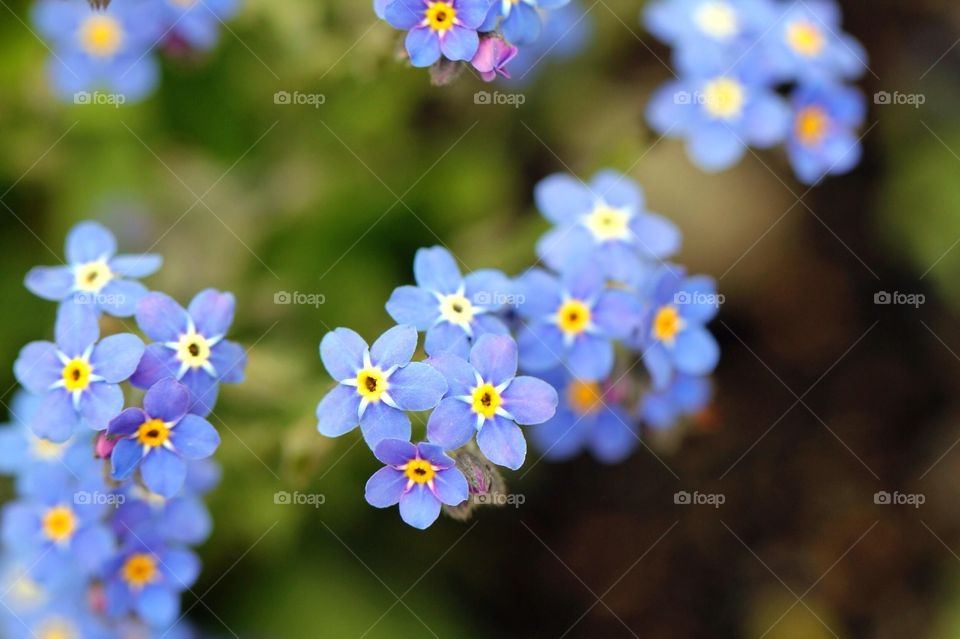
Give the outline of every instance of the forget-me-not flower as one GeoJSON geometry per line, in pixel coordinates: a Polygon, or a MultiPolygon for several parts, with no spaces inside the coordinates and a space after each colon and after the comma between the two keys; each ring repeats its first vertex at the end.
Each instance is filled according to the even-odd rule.
{"type": "Polygon", "coordinates": [[[814,184],[827,175],[847,173],[859,163],[863,151],[856,130],[863,124],[866,113],[865,96],[856,88],[839,85],[828,85],[799,86],[792,94],[793,124],[787,143],[788,156],[798,179],[807,184],[814,184]]]}
{"type": "Polygon", "coordinates": [[[384,7],[385,20],[395,28],[409,31],[406,38],[406,50],[414,67],[428,67],[438,61],[442,56],[453,61],[469,61],[475,54],[479,46],[478,29],[483,23],[490,5],[488,0],[395,0],[384,7]]]}

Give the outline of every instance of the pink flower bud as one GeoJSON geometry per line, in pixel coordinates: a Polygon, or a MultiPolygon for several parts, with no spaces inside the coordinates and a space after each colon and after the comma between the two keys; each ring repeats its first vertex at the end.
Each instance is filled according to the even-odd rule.
{"type": "Polygon", "coordinates": [[[95,446],[95,453],[96,457],[103,459],[109,458],[116,444],[116,440],[110,440],[105,432],[102,432],[97,435],[95,446]]]}
{"type": "Polygon", "coordinates": [[[510,76],[505,66],[517,55],[518,49],[498,36],[490,36],[482,39],[476,54],[471,61],[472,66],[479,72],[482,79],[487,82],[492,82],[499,74],[509,79],[510,76]]]}

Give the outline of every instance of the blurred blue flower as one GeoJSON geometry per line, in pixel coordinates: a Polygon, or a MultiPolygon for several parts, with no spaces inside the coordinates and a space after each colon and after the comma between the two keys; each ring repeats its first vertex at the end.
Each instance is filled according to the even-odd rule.
{"type": "Polygon", "coordinates": [[[395,289],[386,305],[387,312],[398,324],[409,324],[426,333],[424,349],[430,356],[448,349],[466,357],[473,341],[485,333],[506,334],[509,330],[495,314],[509,301],[510,281],[503,273],[492,269],[479,270],[463,277],[452,255],[444,248],[438,246],[417,250],[414,261],[414,275],[418,286],[403,286],[395,289]]]}
{"type": "Polygon", "coordinates": [[[663,389],[651,389],[642,397],[640,405],[640,419],[653,429],[662,430],[672,427],[681,418],[696,414],[707,406],[711,398],[712,389],[708,378],[677,373],[663,389]]]}
{"type": "Polygon", "coordinates": [[[183,487],[187,472],[187,460],[202,459],[213,455],[220,442],[219,434],[209,422],[198,415],[188,414],[191,398],[186,386],[169,378],[160,381],[149,389],[144,397],[143,408],[128,408],[110,422],[107,434],[119,439],[111,454],[112,479],[119,481],[127,480],[138,467],[144,484],[150,490],[166,498],[174,497],[183,487]]]}
{"type": "Polygon", "coordinates": [[[802,85],[794,90],[792,97],[793,125],[787,144],[788,156],[799,179],[806,184],[814,184],[827,175],[847,173],[859,163],[862,152],[857,130],[863,124],[866,113],[865,96],[857,89],[841,85],[823,84],[812,86],[802,85]]]}
{"type": "Polygon", "coordinates": [[[136,313],[137,322],[142,331],[156,342],[147,346],[142,359],[131,381],[137,388],[148,389],[162,379],[172,378],[182,383],[190,390],[191,398],[189,411],[202,416],[208,415],[216,404],[220,383],[241,383],[245,377],[246,353],[239,344],[224,339],[233,321],[235,304],[234,295],[210,289],[197,293],[185,311],[173,298],[161,293],[150,293],[138,305],[136,313]]]}
{"type": "Polygon", "coordinates": [[[14,365],[15,378],[30,392],[44,397],[29,425],[36,435],[58,443],[66,441],[75,431],[81,419],[92,429],[103,430],[107,424],[123,408],[123,394],[118,384],[126,380],[133,374],[144,352],[143,342],[134,335],[126,333],[109,336],[98,343],[99,328],[96,316],[91,309],[80,305],[68,304],[59,306],[56,324],[56,343],[40,341],[30,343],[22,349],[14,365]]]}
{"type": "Polygon", "coordinates": [[[537,40],[541,33],[541,14],[568,4],[571,0],[493,0],[485,20],[480,30],[484,32],[492,31],[499,28],[508,42],[517,45],[525,45],[530,44],[537,40]]]}
{"type": "Polygon", "coordinates": [[[371,347],[354,331],[340,327],[322,337],[320,348],[321,358],[328,372],[338,384],[317,405],[318,430],[324,436],[337,437],[351,431],[359,425],[364,438],[372,451],[382,439],[411,439],[411,422],[405,411],[425,411],[436,406],[448,388],[443,376],[426,364],[411,361],[417,346],[417,329],[409,325],[399,325],[385,332],[371,347]]]}
{"type": "Polygon", "coordinates": [[[384,439],[375,447],[374,454],[386,466],[371,476],[366,485],[365,496],[367,502],[378,508],[387,508],[398,504],[402,520],[417,529],[426,529],[438,518],[442,505],[457,506],[468,498],[468,484],[463,474],[455,466],[454,460],[445,455],[443,449],[439,446],[424,442],[415,445],[404,440],[384,439]]]}
{"type": "Polygon", "coordinates": [[[675,225],[661,216],[645,211],[643,192],[633,180],[612,170],[605,170],[596,174],[588,185],[568,174],[554,174],[540,181],[535,188],[536,203],[542,214],[556,226],[541,238],[537,245],[537,253],[546,265],[558,271],[581,268],[591,261],[598,263],[607,277],[623,282],[636,282],[649,263],[669,257],[679,249],[681,236],[675,225]]]}
{"type": "Polygon", "coordinates": [[[443,56],[452,61],[469,61],[477,51],[479,44],[478,29],[483,23],[490,5],[490,0],[394,0],[383,8],[384,18],[395,28],[408,31],[406,39],[406,49],[412,64],[417,67],[429,67],[443,56]]]}
{"type": "Polygon", "coordinates": [[[53,54],[49,62],[49,72],[55,89],[63,98],[76,100],[76,93],[84,91],[104,90],[123,95],[127,102],[143,98],[154,88],[160,78],[158,66],[150,51],[162,33],[162,24],[159,3],[153,0],[113,0],[106,9],[93,9],[87,2],[64,2],[60,0],[41,0],[34,6],[33,21],[41,35],[49,41],[53,54]]]}
{"type": "Polygon", "coordinates": [[[216,44],[220,27],[225,20],[232,18],[238,8],[238,0],[160,0],[162,8],[162,22],[165,38],[175,44],[185,44],[194,49],[207,50],[216,44]]]}
{"type": "Polygon", "coordinates": [[[53,267],[35,267],[26,276],[25,285],[31,292],[45,299],[62,302],[69,300],[118,317],[128,317],[133,315],[137,304],[148,292],[145,286],[130,278],[141,278],[152,274],[159,269],[162,263],[162,257],[152,254],[130,255],[116,255],[117,246],[114,235],[99,223],[87,220],[74,226],[67,236],[65,252],[68,265],[53,267]]]}
{"type": "Polygon", "coordinates": [[[519,48],[517,55],[510,63],[510,78],[507,83],[521,84],[531,79],[546,59],[569,59],[580,53],[586,46],[594,31],[594,24],[580,0],[570,0],[570,2],[556,9],[546,12],[542,16],[543,24],[542,33],[536,41],[519,48]]]}
{"type": "Polygon", "coordinates": [[[427,428],[428,440],[448,450],[456,449],[470,441],[476,433],[477,446],[490,462],[515,470],[522,465],[526,455],[526,442],[518,424],[527,425],[542,423],[554,415],[558,400],[556,391],[547,383],[535,377],[517,376],[518,358],[517,344],[511,336],[485,335],[477,340],[470,352],[469,362],[449,352],[432,357],[428,363],[442,373],[449,387],[446,396],[429,417],[427,428]]]}
{"type": "Polygon", "coordinates": [[[536,372],[552,370],[562,363],[576,378],[588,381],[599,381],[609,376],[614,364],[614,350],[612,340],[626,338],[636,329],[641,310],[639,298],[624,290],[607,288],[602,270],[592,263],[569,271],[559,278],[540,269],[532,269],[519,278],[517,285],[520,303],[517,310],[527,323],[519,332],[520,363],[525,370],[536,372]]]}

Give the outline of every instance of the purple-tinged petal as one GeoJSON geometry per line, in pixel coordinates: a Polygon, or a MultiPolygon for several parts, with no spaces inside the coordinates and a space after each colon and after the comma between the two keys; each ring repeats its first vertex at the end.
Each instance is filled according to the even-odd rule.
{"type": "Polygon", "coordinates": [[[212,412],[217,402],[219,391],[218,380],[210,375],[204,369],[198,368],[189,370],[180,381],[190,390],[191,400],[188,412],[202,416],[206,416],[212,412]]]}
{"type": "Polygon", "coordinates": [[[91,221],[85,221],[74,226],[68,234],[66,241],[66,255],[68,263],[73,265],[86,263],[113,256],[116,251],[116,241],[112,233],[105,227],[97,222],[91,221]]]}
{"type": "Polygon", "coordinates": [[[66,442],[74,433],[80,420],[73,405],[71,395],[64,390],[59,389],[50,392],[45,395],[39,409],[30,424],[31,430],[39,437],[51,440],[56,443],[66,442]]]}
{"type": "Polygon", "coordinates": [[[447,455],[442,447],[434,444],[422,442],[417,445],[417,450],[421,458],[425,459],[435,466],[441,469],[452,468],[455,464],[454,460],[447,455]]]}
{"type": "Polygon", "coordinates": [[[102,377],[109,383],[119,383],[128,379],[136,370],[144,352],[145,348],[142,339],[132,334],[124,333],[109,336],[100,341],[93,350],[90,361],[95,374],[102,377]]]}
{"type": "Polygon", "coordinates": [[[172,452],[162,447],[158,447],[151,450],[143,459],[140,468],[141,475],[145,484],[151,491],[168,498],[175,496],[183,486],[186,476],[187,465],[185,461],[172,452]]]}
{"type": "Polygon", "coordinates": [[[198,332],[203,335],[209,337],[221,336],[227,333],[234,319],[235,299],[232,293],[224,293],[211,288],[197,294],[190,303],[187,311],[193,320],[198,332]]]}
{"type": "Polygon", "coordinates": [[[519,424],[526,425],[539,424],[548,420],[554,416],[559,401],[557,392],[553,386],[542,380],[534,377],[521,376],[514,379],[509,386],[503,393],[503,407],[514,419],[519,424]]]}
{"type": "Polygon", "coordinates": [[[136,310],[136,317],[138,325],[148,337],[157,342],[174,342],[178,340],[180,335],[187,332],[189,321],[187,313],[175,300],[165,294],[155,292],[149,294],[140,301],[136,310]]]}
{"type": "Polygon", "coordinates": [[[107,431],[110,436],[128,437],[137,432],[139,428],[148,418],[147,414],[140,408],[129,408],[124,410],[116,417],[110,421],[107,431]]]}
{"type": "Polygon", "coordinates": [[[231,341],[224,340],[218,343],[211,349],[210,362],[217,374],[218,381],[225,383],[240,383],[244,381],[247,361],[247,355],[245,350],[241,345],[231,341]]]}
{"type": "Polygon", "coordinates": [[[477,417],[466,402],[453,397],[448,397],[442,401],[429,417],[427,425],[427,433],[429,441],[440,446],[445,449],[452,450],[464,445],[471,439],[476,432],[477,417]]]}
{"type": "Polygon", "coordinates": [[[58,348],[69,357],[81,356],[88,347],[96,342],[99,337],[99,324],[97,316],[92,307],[67,301],[59,305],[57,315],[55,329],[55,340],[58,348]]]}
{"type": "Polygon", "coordinates": [[[454,25],[443,37],[440,42],[442,54],[448,59],[456,61],[469,61],[475,54],[479,46],[479,37],[476,31],[460,26],[454,25]]]}
{"type": "Polygon", "coordinates": [[[385,464],[393,466],[398,466],[403,465],[417,456],[417,447],[413,444],[406,440],[394,439],[383,439],[374,449],[374,454],[376,458],[385,464]]]}
{"type": "Polygon", "coordinates": [[[116,481],[122,481],[128,479],[141,461],[143,453],[143,446],[133,439],[123,439],[118,441],[111,454],[111,478],[116,481]]]}
{"type": "Polygon", "coordinates": [[[70,267],[62,266],[60,267],[38,267],[31,269],[26,276],[24,283],[27,289],[41,298],[52,301],[62,301],[71,294],[75,281],[75,277],[70,267]]]}
{"type": "Polygon", "coordinates": [[[463,282],[461,272],[452,254],[443,247],[436,246],[429,248],[422,248],[417,251],[414,260],[414,273],[417,284],[427,290],[447,295],[457,292],[463,282]]]}
{"type": "Polygon", "coordinates": [[[160,344],[153,343],[147,346],[134,374],[130,378],[131,383],[138,388],[144,389],[149,388],[163,379],[175,378],[179,371],[179,362],[174,351],[160,344]]]}
{"type": "Polygon", "coordinates": [[[408,32],[405,42],[406,49],[412,65],[416,67],[429,67],[440,59],[441,52],[440,41],[436,33],[426,27],[415,27],[408,32]]]}
{"type": "Polygon", "coordinates": [[[470,362],[485,382],[498,385],[511,379],[516,375],[518,364],[518,349],[517,344],[512,337],[505,335],[494,335],[488,334],[479,337],[470,352],[470,362]]]}
{"type": "Polygon", "coordinates": [[[340,327],[328,333],[322,338],[320,346],[320,355],[325,367],[332,377],[337,381],[354,378],[363,365],[363,355],[367,349],[367,345],[360,335],[349,329],[340,327]]]}
{"type": "Polygon", "coordinates": [[[464,359],[451,353],[441,353],[430,358],[425,362],[441,373],[447,382],[448,386],[447,396],[465,395],[476,383],[476,370],[464,359]]]}
{"type": "Polygon", "coordinates": [[[406,413],[392,408],[379,401],[368,406],[360,422],[361,431],[368,446],[372,451],[383,439],[399,439],[409,441],[412,430],[410,420],[406,413]]]}
{"type": "Polygon", "coordinates": [[[14,373],[18,382],[31,393],[37,395],[46,393],[53,384],[61,379],[62,375],[63,365],[57,355],[57,348],[53,343],[44,341],[37,341],[28,344],[22,348],[14,365],[14,373]]]}
{"type": "Polygon", "coordinates": [[[411,490],[403,495],[400,500],[400,512],[402,520],[411,526],[422,530],[427,528],[434,523],[439,516],[441,508],[441,503],[427,488],[424,484],[414,485],[411,490]]]}
{"type": "Polygon", "coordinates": [[[607,339],[591,335],[581,335],[576,340],[568,355],[567,364],[572,376],[585,381],[599,381],[608,377],[613,369],[614,359],[614,351],[612,343],[607,339]]]}
{"type": "Polygon", "coordinates": [[[404,366],[410,362],[417,348],[418,334],[416,328],[410,325],[398,325],[388,330],[375,341],[370,350],[371,361],[374,365],[386,370],[396,366],[404,366]]]}
{"type": "Polygon", "coordinates": [[[168,378],[160,381],[148,389],[143,402],[145,412],[152,418],[157,418],[169,423],[174,423],[181,419],[186,413],[190,402],[190,394],[188,388],[172,379],[168,378]]]}
{"type": "Polygon", "coordinates": [[[139,255],[120,255],[115,257],[110,260],[108,266],[112,272],[123,277],[138,278],[146,277],[156,272],[163,264],[163,257],[155,254],[141,254],[139,255]]]}
{"type": "Polygon", "coordinates": [[[481,451],[490,462],[515,470],[522,466],[525,459],[527,446],[521,429],[513,422],[498,416],[485,422],[477,436],[477,443],[481,451]]]}
{"type": "Polygon", "coordinates": [[[439,316],[439,305],[436,296],[422,288],[411,286],[402,286],[395,289],[386,305],[386,309],[391,318],[399,324],[409,324],[415,326],[418,331],[425,331],[433,325],[439,316]]]}
{"type": "Polygon", "coordinates": [[[469,487],[465,478],[461,471],[455,468],[450,468],[437,472],[433,479],[435,496],[444,504],[451,506],[455,506],[465,501],[469,496],[469,487]]]}
{"type": "Polygon", "coordinates": [[[338,437],[354,429],[359,425],[358,412],[360,397],[354,388],[342,385],[338,385],[319,402],[316,411],[319,433],[327,437],[338,437]]]}
{"type": "Polygon", "coordinates": [[[209,457],[215,452],[221,441],[219,434],[212,424],[205,419],[196,415],[191,414],[184,417],[171,431],[170,435],[174,448],[181,457],[188,460],[195,460],[209,457]]]}
{"type": "Polygon", "coordinates": [[[370,477],[365,486],[365,497],[367,502],[374,507],[383,508],[394,506],[399,502],[403,494],[407,479],[404,473],[388,466],[379,470],[370,477]]]}
{"type": "Polygon", "coordinates": [[[398,406],[407,411],[420,411],[432,409],[436,406],[447,391],[448,387],[443,375],[426,363],[414,362],[395,371],[389,379],[389,394],[398,406]]]}
{"type": "Polygon", "coordinates": [[[79,412],[88,426],[94,430],[105,430],[112,419],[122,411],[124,402],[123,392],[118,385],[105,383],[93,383],[84,391],[79,403],[79,412]]]}

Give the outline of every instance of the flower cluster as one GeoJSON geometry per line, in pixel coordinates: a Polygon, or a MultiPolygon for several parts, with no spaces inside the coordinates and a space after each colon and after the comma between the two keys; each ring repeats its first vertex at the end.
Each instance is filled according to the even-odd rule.
{"type": "Polygon", "coordinates": [[[640,441],[640,423],[661,430],[704,408],[711,395],[707,378],[719,361],[719,348],[706,327],[722,301],[711,278],[687,275],[681,267],[665,262],[680,249],[680,231],[667,219],[646,210],[642,190],[627,177],[610,170],[599,172],[588,185],[568,175],[552,175],[536,185],[536,203],[553,226],[537,244],[538,257],[550,269],[534,268],[512,278],[497,270],[483,269],[464,274],[453,255],[443,247],[420,248],[413,263],[415,284],[396,288],[385,307],[396,324],[369,346],[356,332],[340,327],[322,337],[320,356],[336,385],[317,405],[318,432],[334,438],[359,427],[367,445],[384,467],[369,478],[366,500],[377,508],[399,505],[402,520],[422,530],[435,522],[442,509],[459,518],[476,502],[494,503],[503,483],[494,466],[518,470],[526,460],[528,435],[544,459],[564,460],[586,449],[602,462],[613,463],[625,459],[640,441]],[[411,412],[427,412],[424,442],[412,443],[411,412]],[[425,360],[415,362],[419,333],[424,333],[425,360]],[[642,362],[649,374],[648,382],[632,374],[642,362]]]}
{"type": "Polygon", "coordinates": [[[41,297],[58,302],[54,342],[36,341],[23,347],[13,369],[21,387],[11,405],[11,422],[0,429],[0,473],[14,476],[17,497],[2,510],[0,584],[3,591],[0,636],[15,638],[151,636],[185,637],[191,632],[180,620],[180,595],[194,584],[201,565],[190,547],[206,541],[212,525],[202,497],[219,482],[219,470],[210,459],[220,443],[219,433],[206,418],[214,407],[219,384],[241,382],[244,374],[245,351],[224,337],[233,319],[234,297],[214,290],[202,291],[185,310],[163,293],[151,292],[137,280],[158,270],[163,260],[155,255],[116,255],[116,238],[96,222],[82,222],[68,233],[65,266],[33,268],[25,278],[26,288],[41,297]],[[105,317],[135,318],[140,330],[153,344],[128,331],[101,337],[101,328],[115,328],[124,321],[105,317]]]}
{"type": "Polygon", "coordinates": [[[34,6],[32,21],[52,52],[48,65],[48,73],[56,93],[63,98],[80,104],[106,102],[117,105],[142,99],[155,88],[159,80],[159,67],[155,54],[158,49],[171,54],[209,50],[217,41],[221,24],[235,13],[238,5],[237,0],[113,0],[104,7],[95,7],[82,1],[41,0],[34,6]]]}
{"type": "Polygon", "coordinates": [[[552,11],[567,6],[570,0],[374,0],[375,13],[393,27],[406,32],[405,49],[410,62],[414,67],[431,67],[434,80],[439,83],[449,82],[464,66],[471,66],[484,81],[493,81],[497,76],[510,77],[507,66],[521,51],[537,42],[552,11]]]}
{"type": "Polygon", "coordinates": [[[720,171],[737,163],[749,147],[768,148],[783,144],[796,175],[803,183],[815,184],[828,175],[847,173],[860,162],[861,152],[858,131],[865,119],[865,96],[847,83],[860,77],[866,68],[866,52],[860,44],[841,29],[841,11],[833,0],[658,0],[649,5],[642,16],[648,29],[673,48],[673,63],[679,77],[659,89],[648,106],[647,118],[653,128],[665,136],[684,139],[690,159],[705,171],[720,171]]]}

